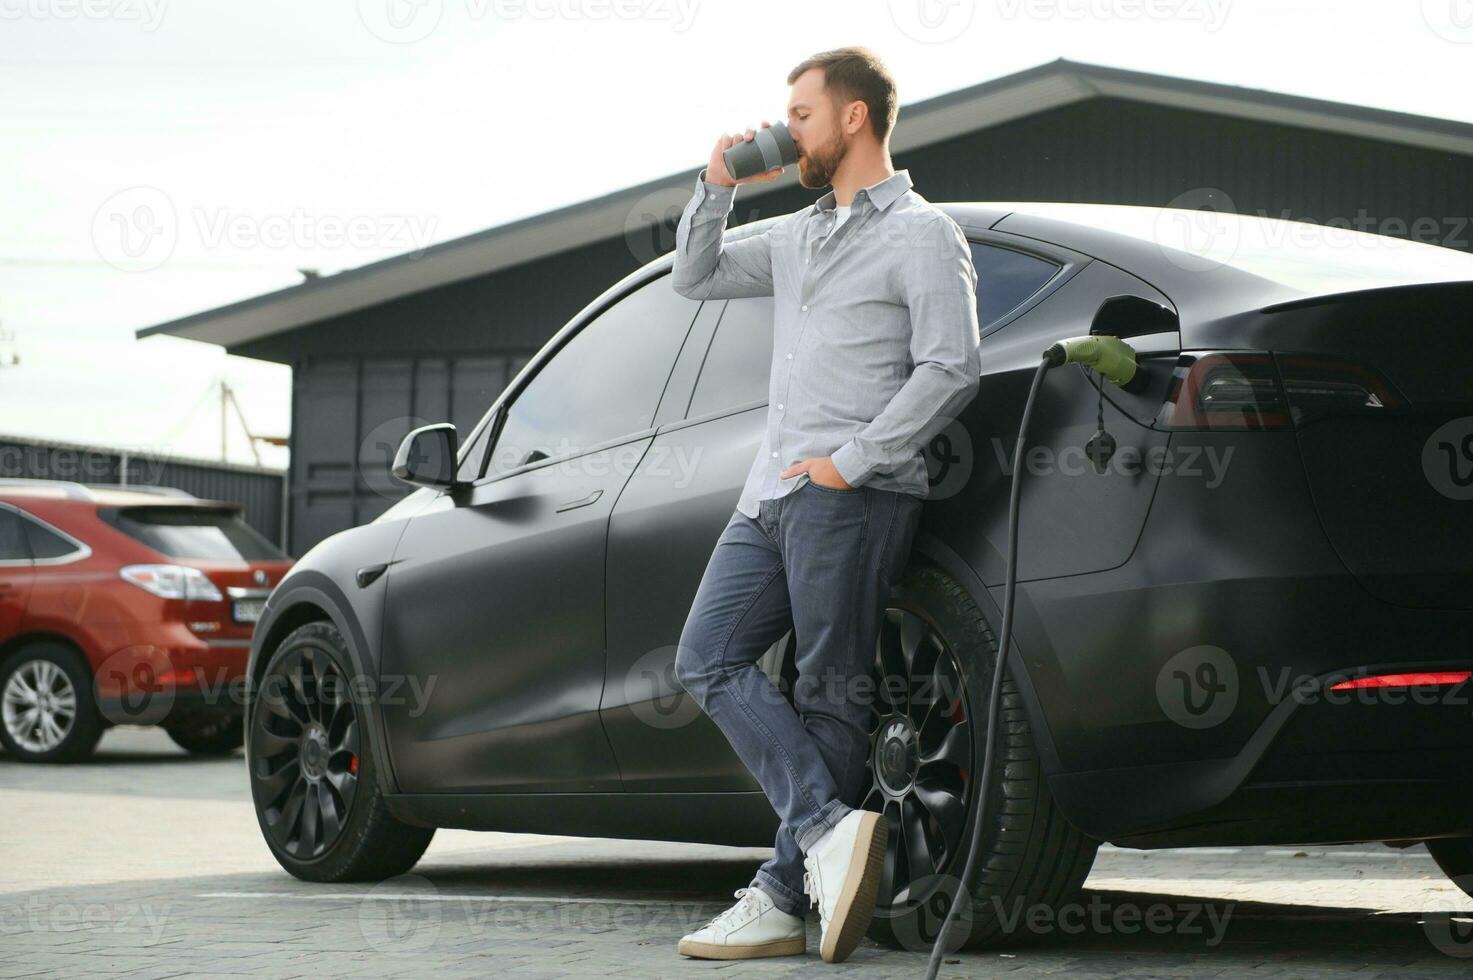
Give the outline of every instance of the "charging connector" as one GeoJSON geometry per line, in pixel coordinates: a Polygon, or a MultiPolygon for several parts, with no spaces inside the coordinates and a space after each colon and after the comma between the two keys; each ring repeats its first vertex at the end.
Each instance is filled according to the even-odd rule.
{"type": "Polygon", "coordinates": [[[1134,391],[1143,384],[1144,378],[1138,371],[1135,351],[1127,344],[1115,336],[1091,335],[1066,339],[1050,346],[1043,354],[1052,368],[1067,363],[1078,363],[1092,368],[1107,380],[1129,391],[1134,391]]]}

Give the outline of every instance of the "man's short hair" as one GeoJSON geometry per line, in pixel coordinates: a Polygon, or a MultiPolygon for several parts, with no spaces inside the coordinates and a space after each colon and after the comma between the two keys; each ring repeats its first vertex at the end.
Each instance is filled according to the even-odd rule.
{"type": "Polygon", "coordinates": [[[867,106],[870,124],[877,139],[883,144],[894,127],[898,113],[897,89],[893,77],[881,60],[872,50],[862,46],[849,46],[818,53],[804,60],[789,73],[787,83],[791,85],[811,68],[823,68],[826,90],[839,106],[854,101],[863,101],[867,106]]]}

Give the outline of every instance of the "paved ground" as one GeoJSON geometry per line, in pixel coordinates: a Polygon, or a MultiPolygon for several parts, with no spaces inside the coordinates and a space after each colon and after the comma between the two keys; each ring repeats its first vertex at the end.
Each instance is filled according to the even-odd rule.
{"type": "MultiPolygon", "coordinates": [[[[311,886],[289,877],[271,860],[255,825],[240,755],[225,761],[190,760],[159,731],[120,727],[103,738],[95,763],[72,767],[27,767],[0,756],[0,975],[163,977],[190,974],[286,977],[393,976],[703,976],[738,968],[744,976],[922,977],[926,956],[865,943],[844,965],[819,961],[816,918],[810,918],[810,955],[737,964],[690,961],[674,952],[677,937],[721,910],[768,852],[762,849],[441,831],[415,873],[376,886],[311,886]]],[[[1182,852],[1103,850],[1077,907],[1051,924],[1036,945],[1010,953],[961,953],[949,958],[941,976],[1239,977],[1466,977],[1473,974],[1473,902],[1444,878],[1421,847],[1402,852],[1365,844],[1341,848],[1202,849],[1182,852]]]]}

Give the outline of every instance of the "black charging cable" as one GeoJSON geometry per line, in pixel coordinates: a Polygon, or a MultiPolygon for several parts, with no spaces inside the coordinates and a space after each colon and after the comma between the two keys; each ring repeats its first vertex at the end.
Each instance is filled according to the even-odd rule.
{"type": "Polygon", "coordinates": [[[1046,352],[1035,373],[1022,414],[1013,462],[1009,507],[1008,536],[1001,639],[990,692],[983,765],[981,769],[976,814],[966,862],[960,878],[959,888],[944,919],[932,949],[926,974],[927,980],[934,980],[945,952],[946,937],[963,902],[970,904],[973,896],[969,885],[979,851],[986,814],[986,802],[994,759],[1002,682],[1011,644],[1013,611],[1016,580],[1020,493],[1025,446],[1029,424],[1037,393],[1048,370],[1060,361],[1046,352]]]}

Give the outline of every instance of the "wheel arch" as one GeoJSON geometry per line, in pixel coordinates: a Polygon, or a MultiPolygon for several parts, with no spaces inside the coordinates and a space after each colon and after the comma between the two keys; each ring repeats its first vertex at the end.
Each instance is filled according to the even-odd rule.
{"type": "MultiPolygon", "coordinates": [[[[922,529],[917,532],[912,551],[911,562],[919,560],[929,563],[952,577],[977,604],[996,640],[1001,645],[1001,611],[994,597],[968,562],[939,537],[922,529]]],[[[1016,628],[1009,656],[1010,672],[1016,683],[1024,705],[1044,777],[1060,771],[1060,762],[1054,740],[1026,663],[1026,659],[1020,650],[1016,628]]]]}
{"type": "Polygon", "coordinates": [[[53,630],[37,630],[20,633],[0,643],[0,664],[16,652],[36,643],[56,643],[70,648],[76,652],[91,673],[94,667],[84,647],[75,637],[53,630]]]}
{"type": "MultiPolygon", "coordinates": [[[[372,678],[371,690],[377,691],[379,672],[367,635],[347,598],[329,577],[319,572],[307,571],[294,575],[282,585],[289,587],[284,597],[272,596],[268,603],[269,612],[258,625],[253,641],[248,669],[251,693],[247,703],[245,752],[249,761],[254,698],[273,654],[292,633],[303,626],[316,622],[330,623],[343,638],[353,675],[372,678]]],[[[398,792],[386,739],[379,697],[371,698],[363,717],[368,727],[376,771],[383,792],[398,792]]]]}

